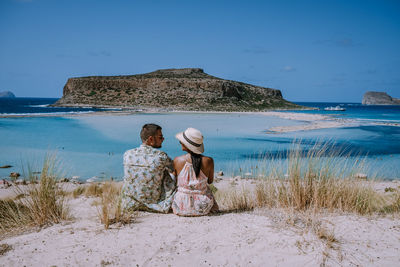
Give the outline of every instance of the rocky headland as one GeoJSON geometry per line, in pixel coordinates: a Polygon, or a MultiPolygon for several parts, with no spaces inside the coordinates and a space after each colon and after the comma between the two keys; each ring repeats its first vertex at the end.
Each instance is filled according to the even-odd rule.
{"type": "Polygon", "coordinates": [[[143,74],[124,76],[97,76],[70,78],[65,85],[63,91],[63,97],[56,102],[55,106],[69,106],[122,107],[138,109],[179,110],[202,111],[259,111],[271,109],[292,109],[301,107],[284,99],[280,90],[262,87],[235,81],[227,80],[212,76],[197,68],[187,68],[185,69],[165,69],[143,74]]]}
{"type": "Polygon", "coordinates": [[[368,91],[370,92],[366,92],[363,97],[362,102],[363,105],[400,105],[400,99],[394,98],[389,95],[385,92],[380,92],[368,91]]]}
{"type": "Polygon", "coordinates": [[[1,92],[0,93],[0,98],[15,98],[15,96],[12,92],[8,91],[3,91],[1,92]]]}

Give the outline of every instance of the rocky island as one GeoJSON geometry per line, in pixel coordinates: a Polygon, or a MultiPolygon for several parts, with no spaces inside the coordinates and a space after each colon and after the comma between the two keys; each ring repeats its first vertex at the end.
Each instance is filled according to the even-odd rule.
{"type": "Polygon", "coordinates": [[[259,111],[271,109],[289,109],[301,107],[284,99],[280,90],[262,87],[235,81],[227,80],[211,76],[199,68],[188,68],[184,69],[164,69],[144,74],[121,76],[97,76],[70,78],[64,86],[63,95],[55,104],[55,106],[71,106],[120,107],[140,109],[207,111],[259,111]]]}
{"type": "Polygon", "coordinates": [[[400,99],[397,99],[392,97],[385,92],[380,92],[368,91],[370,92],[366,92],[363,97],[362,102],[363,105],[400,105],[400,99]]]}
{"type": "Polygon", "coordinates": [[[0,93],[0,98],[15,98],[15,96],[12,92],[8,91],[3,91],[1,92],[0,93]]]}

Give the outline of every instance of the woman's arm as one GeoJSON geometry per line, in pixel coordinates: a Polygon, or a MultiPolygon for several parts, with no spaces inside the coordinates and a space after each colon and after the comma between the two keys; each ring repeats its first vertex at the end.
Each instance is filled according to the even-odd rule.
{"type": "Polygon", "coordinates": [[[209,156],[207,162],[209,166],[209,172],[207,178],[208,176],[208,182],[209,184],[213,183],[214,175],[214,162],[212,158],[210,157],[209,156]]]}
{"type": "Polygon", "coordinates": [[[179,156],[174,158],[173,163],[174,170],[173,174],[177,177],[181,171],[184,166],[185,162],[184,157],[183,158],[184,154],[183,156],[179,156]]]}
{"type": "Polygon", "coordinates": [[[175,159],[174,157],[173,164],[174,171],[172,172],[175,177],[177,177],[177,172],[178,174],[177,170],[178,160],[177,158],[179,157],[176,157],[175,159]]]}

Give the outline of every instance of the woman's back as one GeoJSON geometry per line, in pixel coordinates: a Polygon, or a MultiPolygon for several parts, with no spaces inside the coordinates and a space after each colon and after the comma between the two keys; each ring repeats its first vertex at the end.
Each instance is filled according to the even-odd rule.
{"type": "MultiPolygon", "coordinates": [[[[212,183],[213,182],[214,172],[214,163],[212,158],[210,157],[205,156],[201,155],[201,166],[200,170],[208,179],[208,183],[212,183]]],[[[176,173],[176,175],[179,175],[181,171],[184,167],[186,163],[189,163],[193,165],[192,160],[192,159],[189,153],[184,155],[176,157],[174,160],[174,166],[176,173]]]]}
{"type": "MultiPolygon", "coordinates": [[[[175,169],[178,173],[177,180],[178,189],[172,205],[173,212],[178,215],[187,216],[201,216],[209,213],[214,204],[214,198],[207,184],[210,182],[210,179],[205,173],[210,172],[210,158],[206,157],[202,157],[202,166],[197,177],[190,159],[185,154],[184,156],[178,157],[174,159],[174,163],[175,169]]],[[[212,183],[213,172],[211,178],[212,183]]]]}
{"type": "Polygon", "coordinates": [[[180,188],[201,192],[206,190],[207,188],[208,178],[201,170],[198,176],[196,176],[192,163],[186,162],[183,168],[180,172],[177,178],[177,184],[178,188],[180,188]]]}

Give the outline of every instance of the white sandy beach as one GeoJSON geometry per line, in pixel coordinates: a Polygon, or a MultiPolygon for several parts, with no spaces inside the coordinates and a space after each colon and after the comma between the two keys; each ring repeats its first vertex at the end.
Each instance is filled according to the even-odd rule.
{"type": "MultiPolygon", "coordinates": [[[[384,216],[361,216],[349,214],[322,214],[316,219],[320,226],[333,234],[336,240],[333,244],[305,227],[306,221],[300,217],[292,217],[289,224],[288,213],[272,209],[258,209],[252,212],[234,213],[222,213],[217,215],[198,217],[179,217],[173,214],[160,214],[141,212],[132,224],[120,226],[114,224],[107,231],[100,222],[97,209],[92,204],[96,198],[81,197],[69,200],[73,220],[16,236],[4,238],[0,243],[10,245],[12,249],[0,256],[0,266],[319,266],[323,265],[330,266],[400,266],[400,222],[397,215],[384,216]]],[[[376,183],[376,187],[379,191],[388,186],[397,187],[397,182],[376,183]]],[[[230,179],[216,183],[216,187],[232,186],[230,179]]],[[[8,189],[1,189],[0,193],[3,197],[8,189]]]]}
{"type": "Polygon", "coordinates": [[[0,118],[39,117],[73,117],[80,116],[78,117],[87,116],[122,116],[143,113],[166,113],[171,114],[176,113],[183,114],[181,113],[196,114],[260,114],[266,116],[271,116],[289,120],[301,121],[304,124],[292,126],[279,126],[268,129],[269,132],[275,133],[279,133],[311,130],[327,128],[334,128],[345,127],[343,126],[354,124],[352,120],[339,119],[326,115],[301,113],[273,111],[259,112],[218,112],[212,111],[208,112],[200,111],[199,112],[193,111],[175,111],[167,112],[154,109],[143,111],[134,111],[125,110],[117,111],[107,111],[83,113],[59,114],[43,114],[27,115],[28,114],[21,115],[0,115],[0,118]]]}
{"type": "Polygon", "coordinates": [[[298,113],[288,112],[270,112],[266,112],[262,114],[268,116],[273,116],[281,118],[290,120],[294,120],[304,122],[300,125],[288,126],[278,126],[268,129],[268,132],[277,133],[291,132],[312,130],[330,128],[338,128],[354,124],[354,122],[350,120],[338,119],[334,118],[330,116],[317,114],[298,113]]]}
{"type": "MultiPolygon", "coordinates": [[[[332,128],[351,127],[361,124],[352,119],[348,119],[338,118],[328,115],[313,114],[305,113],[281,112],[269,111],[271,112],[267,112],[259,113],[268,116],[272,116],[290,120],[300,121],[304,123],[300,125],[288,126],[278,126],[268,129],[268,132],[273,133],[280,133],[300,131],[304,131],[322,129],[332,128]]],[[[368,125],[372,125],[393,126],[398,127],[400,126],[398,123],[384,122],[369,122],[368,125]]]]}

